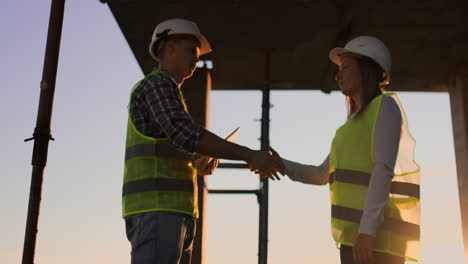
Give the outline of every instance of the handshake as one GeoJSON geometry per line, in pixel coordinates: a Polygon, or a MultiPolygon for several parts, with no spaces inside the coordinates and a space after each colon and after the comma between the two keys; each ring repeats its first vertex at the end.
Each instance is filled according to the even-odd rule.
{"type": "Polygon", "coordinates": [[[280,177],[278,176],[278,172],[283,175],[285,175],[285,167],[279,154],[271,147],[269,147],[269,150],[261,151],[255,151],[250,160],[247,161],[251,171],[255,172],[255,173],[260,175],[262,179],[267,177],[273,180],[280,180],[280,177]]]}
{"type": "MultiPolygon", "coordinates": [[[[250,151],[246,161],[250,168],[250,170],[261,176],[261,178],[270,178],[274,180],[280,180],[278,173],[285,175],[285,168],[281,158],[278,154],[273,148],[269,147],[269,150],[254,150],[250,151]]],[[[200,175],[205,175],[212,174],[219,164],[219,159],[212,158],[205,156],[201,156],[194,161],[194,167],[197,168],[197,173],[200,175]]]]}

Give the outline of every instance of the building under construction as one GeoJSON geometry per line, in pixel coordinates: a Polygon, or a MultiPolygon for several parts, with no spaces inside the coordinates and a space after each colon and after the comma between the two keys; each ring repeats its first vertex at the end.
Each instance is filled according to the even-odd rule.
{"type": "MultiPolygon", "coordinates": [[[[349,40],[359,35],[379,36],[390,47],[395,66],[392,70],[392,86],[396,91],[435,92],[449,93],[453,125],[459,193],[465,251],[465,256],[468,260],[468,121],[468,3],[462,0],[394,1],[376,1],[364,0],[352,2],[343,0],[325,1],[300,0],[294,1],[244,1],[238,0],[224,1],[202,0],[197,1],[169,0],[161,1],[139,0],[101,0],[112,13],[144,74],[150,73],[155,65],[148,51],[148,44],[155,25],[168,18],[180,17],[196,21],[217,51],[204,56],[205,64],[183,85],[190,87],[184,94],[187,99],[190,114],[197,123],[206,124],[210,90],[262,90],[261,149],[269,147],[270,90],[320,90],[327,94],[338,88],[334,79],[336,68],[328,59],[328,53],[333,47],[342,46],[349,40]]],[[[204,232],[209,226],[203,224],[209,206],[206,201],[207,194],[220,194],[257,195],[259,207],[258,263],[265,264],[268,259],[268,180],[262,180],[258,190],[207,190],[206,179],[199,180],[199,193],[200,215],[192,263],[204,263],[204,232]]],[[[32,263],[36,238],[34,231],[37,225],[40,189],[47,150],[33,157],[34,168],[24,256],[23,263],[32,263]]],[[[63,0],[53,0],[48,46],[48,54],[53,68],[54,56],[58,58],[58,46],[60,42],[61,20],[63,16],[63,0]]],[[[50,120],[34,133],[35,149],[45,148],[50,138],[50,120]]],[[[55,84],[56,62],[55,69],[45,69],[43,79],[45,84],[55,84]]],[[[224,163],[219,168],[247,168],[246,164],[224,163]]],[[[50,109],[38,114],[50,117],[50,109]]],[[[44,108],[53,103],[44,99],[44,108]]]]}

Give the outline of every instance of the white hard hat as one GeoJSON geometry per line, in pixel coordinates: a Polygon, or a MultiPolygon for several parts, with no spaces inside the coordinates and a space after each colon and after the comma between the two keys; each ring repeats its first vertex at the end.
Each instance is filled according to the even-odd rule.
{"type": "Polygon", "coordinates": [[[157,61],[157,54],[153,53],[156,51],[152,48],[157,42],[166,38],[171,35],[190,35],[195,37],[199,41],[200,45],[200,55],[202,55],[211,52],[211,47],[208,41],[205,36],[201,34],[199,29],[195,22],[183,19],[175,18],[166,20],[158,24],[155,29],[152,36],[152,40],[149,46],[149,51],[152,57],[157,61]]]}
{"type": "Polygon", "coordinates": [[[340,55],[347,53],[351,53],[360,55],[368,57],[380,65],[385,72],[390,73],[392,64],[392,61],[390,53],[388,49],[383,42],[378,39],[374,37],[368,36],[360,36],[351,40],[346,44],[344,48],[337,47],[331,50],[329,54],[329,57],[335,64],[340,65],[341,63],[340,55]]]}

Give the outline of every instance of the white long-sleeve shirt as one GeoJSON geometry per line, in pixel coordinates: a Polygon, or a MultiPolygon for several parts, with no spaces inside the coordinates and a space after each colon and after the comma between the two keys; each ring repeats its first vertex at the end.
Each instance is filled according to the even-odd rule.
{"type": "MultiPolygon", "coordinates": [[[[360,224],[359,233],[370,235],[375,237],[377,229],[382,223],[384,218],[384,209],[388,201],[391,183],[394,175],[394,169],[399,145],[401,130],[402,119],[401,112],[398,105],[393,98],[384,95],[381,105],[374,136],[374,154],[375,166],[373,170],[368,188],[368,192],[362,218],[360,224]]],[[[306,165],[283,159],[287,174],[291,180],[309,184],[322,185],[328,183],[329,158],[328,156],[320,166],[306,165]]]]}

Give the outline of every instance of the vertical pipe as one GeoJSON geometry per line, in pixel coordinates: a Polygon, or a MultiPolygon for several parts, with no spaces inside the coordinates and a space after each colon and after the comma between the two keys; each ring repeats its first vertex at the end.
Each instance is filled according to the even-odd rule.
{"type": "Polygon", "coordinates": [[[468,158],[468,77],[468,65],[464,65],[458,68],[452,76],[449,86],[450,103],[451,107],[452,122],[454,137],[454,144],[455,150],[458,187],[461,215],[462,233],[464,244],[465,261],[468,263],[468,163],[466,162],[468,158]]]}
{"type": "MultiPolygon", "coordinates": [[[[190,115],[194,121],[208,129],[209,127],[209,110],[211,87],[211,74],[209,70],[205,68],[196,70],[193,77],[185,81],[182,89],[188,108],[190,115]]],[[[196,233],[193,246],[192,264],[202,264],[206,262],[205,246],[207,209],[208,192],[207,187],[208,176],[203,176],[199,175],[197,179],[198,189],[198,199],[199,217],[197,220],[196,233]]]]}
{"type": "MultiPolygon", "coordinates": [[[[268,178],[260,179],[260,189],[261,193],[260,198],[259,227],[259,247],[258,264],[267,264],[268,248],[268,209],[269,191],[268,178]]],[[[271,51],[267,50],[265,53],[265,82],[262,91],[262,108],[261,131],[261,150],[267,150],[269,146],[269,131],[270,109],[270,84],[271,78],[270,74],[271,62],[271,51]]]]}
{"type": "Polygon", "coordinates": [[[49,141],[51,139],[50,132],[50,128],[56,77],[62,28],[65,0],[52,0],[48,31],[45,57],[44,62],[38,111],[36,126],[33,136],[34,142],[32,161],[33,168],[30,189],[29,201],[24,244],[22,264],[34,264],[34,259],[37,233],[37,229],[39,216],[44,169],[46,165],[49,141]]]}

